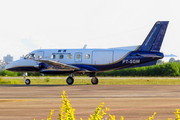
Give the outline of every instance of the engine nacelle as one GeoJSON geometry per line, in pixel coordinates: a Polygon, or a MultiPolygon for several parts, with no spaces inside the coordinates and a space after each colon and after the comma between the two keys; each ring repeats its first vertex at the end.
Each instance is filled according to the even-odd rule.
{"type": "Polygon", "coordinates": [[[38,69],[43,69],[45,66],[45,64],[43,63],[41,63],[33,66],[38,69]]]}

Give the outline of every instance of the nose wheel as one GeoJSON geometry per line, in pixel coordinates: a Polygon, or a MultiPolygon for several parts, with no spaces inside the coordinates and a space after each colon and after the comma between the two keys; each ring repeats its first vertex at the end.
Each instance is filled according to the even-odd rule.
{"type": "Polygon", "coordinates": [[[26,79],[25,81],[26,85],[30,85],[31,82],[30,79],[26,79]]]}
{"type": "Polygon", "coordinates": [[[27,73],[26,71],[23,75],[24,79],[22,80],[24,80],[26,85],[30,85],[31,82],[30,79],[26,79],[27,73]]]}

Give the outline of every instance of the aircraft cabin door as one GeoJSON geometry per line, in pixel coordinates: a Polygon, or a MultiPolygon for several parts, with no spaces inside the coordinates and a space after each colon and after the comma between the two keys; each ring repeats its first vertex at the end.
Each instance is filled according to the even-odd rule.
{"type": "Polygon", "coordinates": [[[79,63],[82,62],[82,53],[81,52],[77,52],[76,54],[75,52],[75,62],[79,63]]]}
{"type": "Polygon", "coordinates": [[[114,52],[111,50],[94,50],[92,54],[92,63],[95,64],[109,64],[113,62],[113,58],[114,52]]]}

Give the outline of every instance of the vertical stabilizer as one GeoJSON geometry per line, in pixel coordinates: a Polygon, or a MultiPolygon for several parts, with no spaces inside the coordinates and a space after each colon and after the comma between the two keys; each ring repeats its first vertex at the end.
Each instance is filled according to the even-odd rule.
{"type": "Polygon", "coordinates": [[[158,21],[158,23],[157,21],[151,30],[141,46],[136,50],[138,51],[150,51],[159,52],[162,44],[165,33],[168,25],[169,21],[158,21]]]}

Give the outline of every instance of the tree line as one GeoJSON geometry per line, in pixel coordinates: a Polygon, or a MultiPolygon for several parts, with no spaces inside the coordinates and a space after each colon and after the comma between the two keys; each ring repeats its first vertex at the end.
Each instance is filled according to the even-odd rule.
{"type": "Polygon", "coordinates": [[[123,69],[110,71],[99,73],[97,74],[100,76],[175,76],[173,77],[178,76],[180,76],[180,62],[172,62],[170,63],[164,63],[160,65],[159,64],[152,66],[141,67],[133,68],[123,69]]]}

